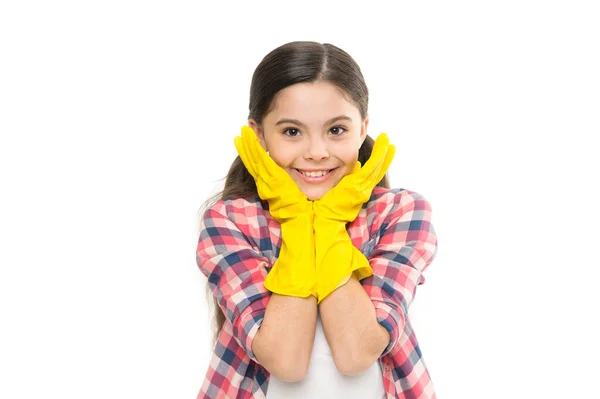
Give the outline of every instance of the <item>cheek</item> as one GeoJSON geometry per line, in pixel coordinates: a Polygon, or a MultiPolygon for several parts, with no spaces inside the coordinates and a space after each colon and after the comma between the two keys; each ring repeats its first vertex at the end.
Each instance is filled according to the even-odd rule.
{"type": "Polygon", "coordinates": [[[286,151],[282,151],[281,149],[277,149],[269,152],[270,157],[274,160],[277,165],[284,169],[288,167],[291,163],[292,159],[286,151]]]}
{"type": "Polygon", "coordinates": [[[338,153],[338,157],[343,163],[346,168],[348,168],[353,169],[355,164],[358,159],[358,149],[354,146],[349,148],[347,147],[338,153]]]}

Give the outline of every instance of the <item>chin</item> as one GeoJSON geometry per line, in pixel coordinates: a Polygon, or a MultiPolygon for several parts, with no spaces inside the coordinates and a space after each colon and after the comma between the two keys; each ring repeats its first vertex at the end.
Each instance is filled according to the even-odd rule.
{"type": "Polygon", "coordinates": [[[314,201],[318,200],[324,196],[329,190],[330,189],[319,188],[321,189],[316,189],[308,190],[304,191],[305,194],[310,201],[314,201]]]}
{"type": "Polygon", "coordinates": [[[309,201],[316,201],[320,199],[324,194],[323,192],[322,194],[316,195],[307,195],[307,197],[309,201]]]}
{"type": "Polygon", "coordinates": [[[325,194],[339,183],[339,179],[335,179],[335,181],[331,181],[326,185],[319,185],[319,186],[308,184],[305,182],[296,180],[297,185],[310,201],[316,201],[323,197],[325,194]]]}

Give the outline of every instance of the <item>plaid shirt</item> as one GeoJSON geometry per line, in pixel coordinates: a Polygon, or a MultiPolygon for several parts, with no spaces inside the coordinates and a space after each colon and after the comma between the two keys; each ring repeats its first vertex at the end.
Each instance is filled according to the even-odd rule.
{"type": "MultiPolygon", "coordinates": [[[[280,224],[269,215],[267,201],[238,199],[220,201],[204,212],[197,250],[197,263],[201,271],[208,279],[209,286],[225,316],[225,322],[219,334],[205,378],[197,398],[266,398],[270,373],[259,364],[252,350],[253,339],[262,323],[271,293],[264,286],[265,278],[278,256],[281,243],[280,224]]],[[[408,316],[408,309],[414,298],[417,286],[426,282],[423,273],[435,257],[437,250],[437,238],[431,222],[431,206],[421,194],[405,189],[389,189],[375,187],[368,202],[364,204],[356,219],[346,226],[353,243],[369,260],[374,274],[360,282],[375,307],[377,320],[390,333],[390,342],[378,360],[382,368],[384,385],[388,398],[435,399],[436,394],[416,336],[408,316]]]]}

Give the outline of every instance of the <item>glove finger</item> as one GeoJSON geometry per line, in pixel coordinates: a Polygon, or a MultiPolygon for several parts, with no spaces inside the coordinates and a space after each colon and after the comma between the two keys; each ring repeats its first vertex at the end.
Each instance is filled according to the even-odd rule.
{"type": "Polygon", "coordinates": [[[297,195],[301,194],[300,189],[288,173],[275,162],[264,149],[260,143],[256,135],[252,129],[248,128],[245,133],[248,141],[248,150],[252,155],[251,157],[258,161],[254,165],[257,176],[261,183],[260,190],[265,198],[275,198],[280,196],[280,190],[284,187],[289,195],[297,195]]]}
{"type": "Polygon", "coordinates": [[[260,161],[258,156],[253,150],[254,143],[253,142],[253,137],[255,134],[251,128],[244,126],[242,129],[242,141],[245,152],[248,156],[248,157],[252,164],[253,170],[254,168],[255,178],[258,178],[259,173],[257,166],[260,161]]]}
{"type": "Polygon", "coordinates": [[[395,152],[395,145],[390,145],[385,151],[384,155],[370,173],[363,178],[365,179],[357,183],[361,190],[365,193],[369,193],[369,196],[375,186],[382,180],[385,175],[394,156],[395,152]]]}
{"type": "Polygon", "coordinates": [[[389,138],[386,133],[381,133],[377,138],[374,143],[374,144],[369,160],[372,159],[377,160],[384,157],[386,151],[389,146],[389,138]]]}
{"type": "Polygon", "coordinates": [[[358,175],[361,171],[361,165],[360,161],[356,161],[355,165],[352,171],[348,174],[343,177],[342,178],[338,184],[341,184],[343,187],[348,180],[356,179],[356,175],[358,175]]]}
{"type": "Polygon", "coordinates": [[[260,175],[263,180],[267,181],[274,178],[278,168],[281,169],[266,152],[260,143],[257,136],[252,129],[248,128],[244,133],[247,138],[248,145],[247,149],[251,156],[256,162],[255,166],[257,174],[260,175]]]}
{"type": "Polygon", "coordinates": [[[351,206],[356,206],[356,205],[365,203],[370,197],[373,189],[380,180],[377,180],[383,161],[379,161],[379,166],[375,168],[367,175],[362,176],[358,179],[354,179],[352,184],[353,188],[353,195],[346,198],[347,203],[351,206]]]}
{"type": "Polygon", "coordinates": [[[388,150],[387,150],[383,164],[379,172],[379,175],[377,181],[376,185],[377,184],[383,179],[394,157],[396,151],[396,147],[392,144],[393,145],[389,145],[388,150]]]}
{"type": "Polygon", "coordinates": [[[265,170],[264,166],[259,158],[260,156],[256,148],[257,142],[259,147],[260,145],[255,134],[250,128],[245,127],[242,131],[242,140],[243,148],[242,152],[245,153],[250,160],[249,163],[251,164],[252,174],[256,183],[258,193],[261,199],[268,200],[274,198],[273,191],[269,185],[269,181],[273,181],[268,176],[268,174],[265,170]]]}
{"type": "MultiPolygon", "coordinates": [[[[392,161],[394,157],[396,148],[393,144],[389,144],[389,140],[383,140],[380,142],[384,144],[387,142],[387,147],[385,152],[381,158],[381,163],[377,163],[377,164],[374,168],[373,173],[375,173],[376,177],[370,175],[368,180],[373,179],[373,187],[375,187],[383,178],[387,172],[392,161]]],[[[373,155],[375,152],[375,145],[372,153],[373,155]]],[[[377,138],[380,140],[381,135],[377,138]]],[[[378,152],[375,157],[379,156],[378,152]]]]}
{"type": "Polygon", "coordinates": [[[239,155],[243,163],[250,174],[256,179],[256,171],[253,165],[254,162],[251,160],[249,155],[245,147],[243,137],[238,136],[234,138],[234,144],[239,155]]]}
{"type": "Polygon", "coordinates": [[[370,174],[373,170],[379,166],[379,162],[384,158],[387,148],[389,144],[389,139],[386,133],[381,133],[377,138],[374,144],[371,154],[369,158],[360,171],[366,175],[370,174]]]}
{"type": "MultiPolygon", "coordinates": [[[[379,168],[373,168],[376,161],[371,158],[361,169],[359,160],[356,162],[354,168],[351,173],[343,177],[338,184],[324,195],[319,203],[319,206],[327,207],[329,214],[336,214],[335,207],[339,200],[335,200],[331,199],[339,193],[345,192],[343,201],[346,205],[351,207],[365,202],[371,195],[372,188],[376,183],[371,182],[377,175],[379,168]],[[369,161],[371,170],[366,167],[369,161]],[[328,206],[331,200],[332,206],[328,206]],[[351,192],[353,195],[346,195],[351,192]]],[[[377,161],[382,165],[383,158],[377,161]]]]}
{"type": "Polygon", "coordinates": [[[245,151],[248,155],[252,162],[252,167],[254,171],[254,177],[257,183],[264,182],[266,177],[265,172],[261,170],[261,166],[262,162],[260,154],[257,150],[256,145],[260,146],[256,135],[252,129],[246,126],[242,127],[242,133],[244,148],[245,151]]]}
{"type": "Polygon", "coordinates": [[[362,180],[360,182],[364,189],[369,186],[374,187],[381,179],[377,180],[381,170],[385,163],[386,155],[388,151],[388,148],[384,148],[381,154],[377,154],[377,157],[368,159],[371,163],[369,169],[365,169],[362,180]]]}

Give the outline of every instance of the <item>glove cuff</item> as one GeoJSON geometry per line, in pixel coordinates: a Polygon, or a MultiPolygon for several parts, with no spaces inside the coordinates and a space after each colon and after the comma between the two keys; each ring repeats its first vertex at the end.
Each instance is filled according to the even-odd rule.
{"type": "Polygon", "coordinates": [[[280,224],[282,241],[278,258],[266,277],[264,285],[269,291],[283,295],[305,297],[316,294],[315,246],[314,241],[313,224],[314,214],[301,214],[280,224]]]}
{"type": "Polygon", "coordinates": [[[317,284],[318,304],[336,289],[337,289],[342,281],[350,274],[354,272],[359,280],[363,279],[373,274],[367,258],[352,243],[347,233],[345,239],[338,235],[334,242],[329,241],[330,245],[326,247],[319,246],[318,241],[316,246],[317,254],[317,284]]]}

